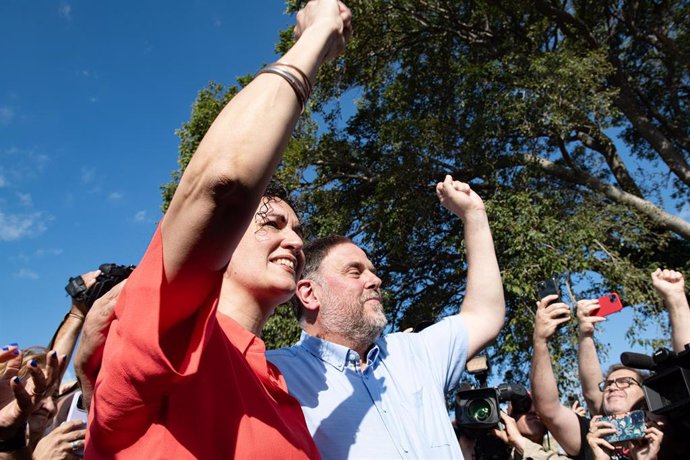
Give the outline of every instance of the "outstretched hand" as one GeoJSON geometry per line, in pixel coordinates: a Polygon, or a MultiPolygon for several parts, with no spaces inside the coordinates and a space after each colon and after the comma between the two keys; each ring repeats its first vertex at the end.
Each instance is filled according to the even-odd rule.
{"type": "Polygon", "coordinates": [[[436,194],[441,204],[447,209],[457,216],[464,220],[472,211],[480,211],[485,213],[485,207],[482,200],[471,188],[469,184],[454,180],[451,175],[446,175],[444,181],[436,184],[436,194]]]}
{"type": "Polygon", "coordinates": [[[324,53],[323,62],[326,62],[334,58],[344,51],[346,45],[352,33],[352,17],[350,9],[342,2],[337,0],[311,0],[305,7],[298,12],[296,17],[297,23],[294,30],[295,38],[298,39],[304,34],[307,29],[313,28],[315,29],[320,28],[330,34],[330,39],[324,53]]]}

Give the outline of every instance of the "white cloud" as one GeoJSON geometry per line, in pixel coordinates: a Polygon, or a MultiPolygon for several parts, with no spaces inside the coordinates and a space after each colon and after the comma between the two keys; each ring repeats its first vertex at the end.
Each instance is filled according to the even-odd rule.
{"type": "Polygon", "coordinates": [[[51,220],[39,212],[30,214],[12,214],[8,215],[0,212],[0,241],[12,241],[20,239],[24,237],[34,236],[43,233],[46,229],[46,221],[51,220]]]}
{"type": "Polygon", "coordinates": [[[109,194],[108,199],[111,201],[118,201],[122,199],[124,195],[122,193],[118,192],[113,192],[109,194]]]}
{"type": "Polygon", "coordinates": [[[134,222],[145,222],[146,220],[146,214],[147,214],[145,210],[141,210],[136,213],[133,218],[134,222]]]}
{"type": "Polygon", "coordinates": [[[17,272],[13,275],[18,278],[35,280],[39,278],[38,274],[35,272],[31,270],[26,268],[22,268],[17,272]]]}
{"type": "Polygon", "coordinates": [[[82,167],[81,170],[81,179],[83,183],[90,183],[95,177],[95,170],[94,168],[90,168],[82,167]]]}
{"type": "Polygon", "coordinates": [[[97,97],[93,97],[93,96],[89,98],[89,102],[91,103],[95,103],[99,102],[99,99],[97,97]]]}
{"type": "Polygon", "coordinates": [[[30,207],[33,205],[31,194],[27,193],[26,194],[18,192],[17,194],[18,200],[19,198],[19,203],[21,206],[30,207]]]}
{"type": "Polygon", "coordinates": [[[216,18],[214,18],[212,23],[214,27],[218,28],[221,27],[222,23],[220,19],[216,18]]]}
{"type": "Polygon", "coordinates": [[[142,45],[143,46],[142,50],[142,54],[145,55],[147,55],[153,52],[154,48],[152,44],[148,41],[144,41],[142,45]]]}
{"type": "Polygon", "coordinates": [[[14,110],[11,108],[7,106],[0,106],[0,124],[2,124],[6,125],[12,122],[14,118],[15,114],[14,110]]]}
{"type": "Polygon", "coordinates": [[[59,15],[65,19],[70,20],[72,19],[71,15],[72,11],[72,6],[68,3],[64,2],[59,5],[58,11],[59,15]]]}
{"type": "Polygon", "coordinates": [[[8,184],[7,180],[4,175],[0,174],[0,188],[7,186],[8,184]]]}
{"type": "Polygon", "coordinates": [[[51,248],[47,249],[38,249],[34,252],[34,256],[38,257],[51,256],[57,256],[62,254],[64,250],[57,248],[51,248]]]}
{"type": "Polygon", "coordinates": [[[0,172],[3,178],[3,182],[2,186],[6,186],[11,182],[15,183],[20,182],[28,178],[35,178],[39,176],[50,163],[50,159],[47,155],[39,154],[32,150],[20,149],[16,147],[11,147],[0,151],[0,172]]]}

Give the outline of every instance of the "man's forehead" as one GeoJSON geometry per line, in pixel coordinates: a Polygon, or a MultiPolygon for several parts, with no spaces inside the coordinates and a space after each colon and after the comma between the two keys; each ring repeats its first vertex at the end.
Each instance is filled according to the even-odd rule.
{"type": "Polygon", "coordinates": [[[350,242],[344,242],[336,245],[330,248],[323,260],[322,265],[332,266],[336,268],[346,266],[353,264],[361,264],[370,269],[373,269],[374,267],[365,252],[355,244],[350,242]]]}
{"type": "Polygon", "coordinates": [[[610,373],[608,377],[609,379],[621,377],[630,377],[637,378],[637,374],[633,371],[628,369],[616,369],[610,373]]]}

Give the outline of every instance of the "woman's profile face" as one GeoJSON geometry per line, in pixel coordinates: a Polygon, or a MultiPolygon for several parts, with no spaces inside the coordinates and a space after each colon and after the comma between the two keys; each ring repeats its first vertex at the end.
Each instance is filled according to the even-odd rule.
{"type": "Polygon", "coordinates": [[[294,293],[304,265],[303,243],[300,234],[300,223],[293,209],[285,202],[279,199],[263,197],[254,217],[235,250],[226,271],[226,276],[234,283],[252,292],[256,299],[269,301],[277,305],[288,300],[294,293]]]}

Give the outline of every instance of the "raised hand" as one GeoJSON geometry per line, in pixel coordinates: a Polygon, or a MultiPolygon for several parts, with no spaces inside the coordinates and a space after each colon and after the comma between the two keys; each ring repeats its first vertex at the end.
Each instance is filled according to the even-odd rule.
{"type": "Polygon", "coordinates": [[[326,62],[334,58],[344,51],[346,45],[352,33],[352,17],[351,12],[345,4],[336,0],[312,0],[302,9],[298,12],[296,17],[297,23],[294,30],[295,37],[298,39],[309,29],[320,30],[331,35],[323,56],[323,62],[326,62]]]}
{"type": "Polygon", "coordinates": [[[467,183],[454,180],[451,175],[446,175],[444,181],[436,184],[436,194],[441,204],[447,209],[457,216],[464,220],[472,211],[480,211],[485,214],[485,207],[482,200],[471,188],[467,183]]]}
{"type": "Polygon", "coordinates": [[[548,303],[557,299],[558,295],[549,295],[540,300],[537,304],[537,309],[535,317],[534,340],[547,341],[552,337],[560,325],[570,320],[570,308],[564,303],[548,303]]]}
{"type": "Polygon", "coordinates": [[[66,362],[64,357],[59,357],[55,351],[47,352],[45,371],[32,361],[26,364],[26,368],[30,377],[28,381],[24,382],[17,376],[13,377],[9,383],[15,397],[0,410],[0,439],[10,439],[19,431],[23,429],[24,423],[45,397],[51,395],[57,388],[59,384],[59,379],[66,362]]]}
{"type": "Polygon", "coordinates": [[[591,316],[591,312],[598,309],[599,305],[597,299],[590,299],[588,300],[581,300],[577,302],[577,310],[578,328],[580,336],[587,336],[592,337],[595,330],[595,324],[599,322],[606,321],[606,317],[595,316],[591,316]]]}
{"type": "Polygon", "coordinates": [[[651,274],[652,282],[653,285],[661,297],[666,298],[675,295],[684,295],[685,293],[684,278],[682,273],[672,270],[658,268],[656,271],[651,274]]]}

